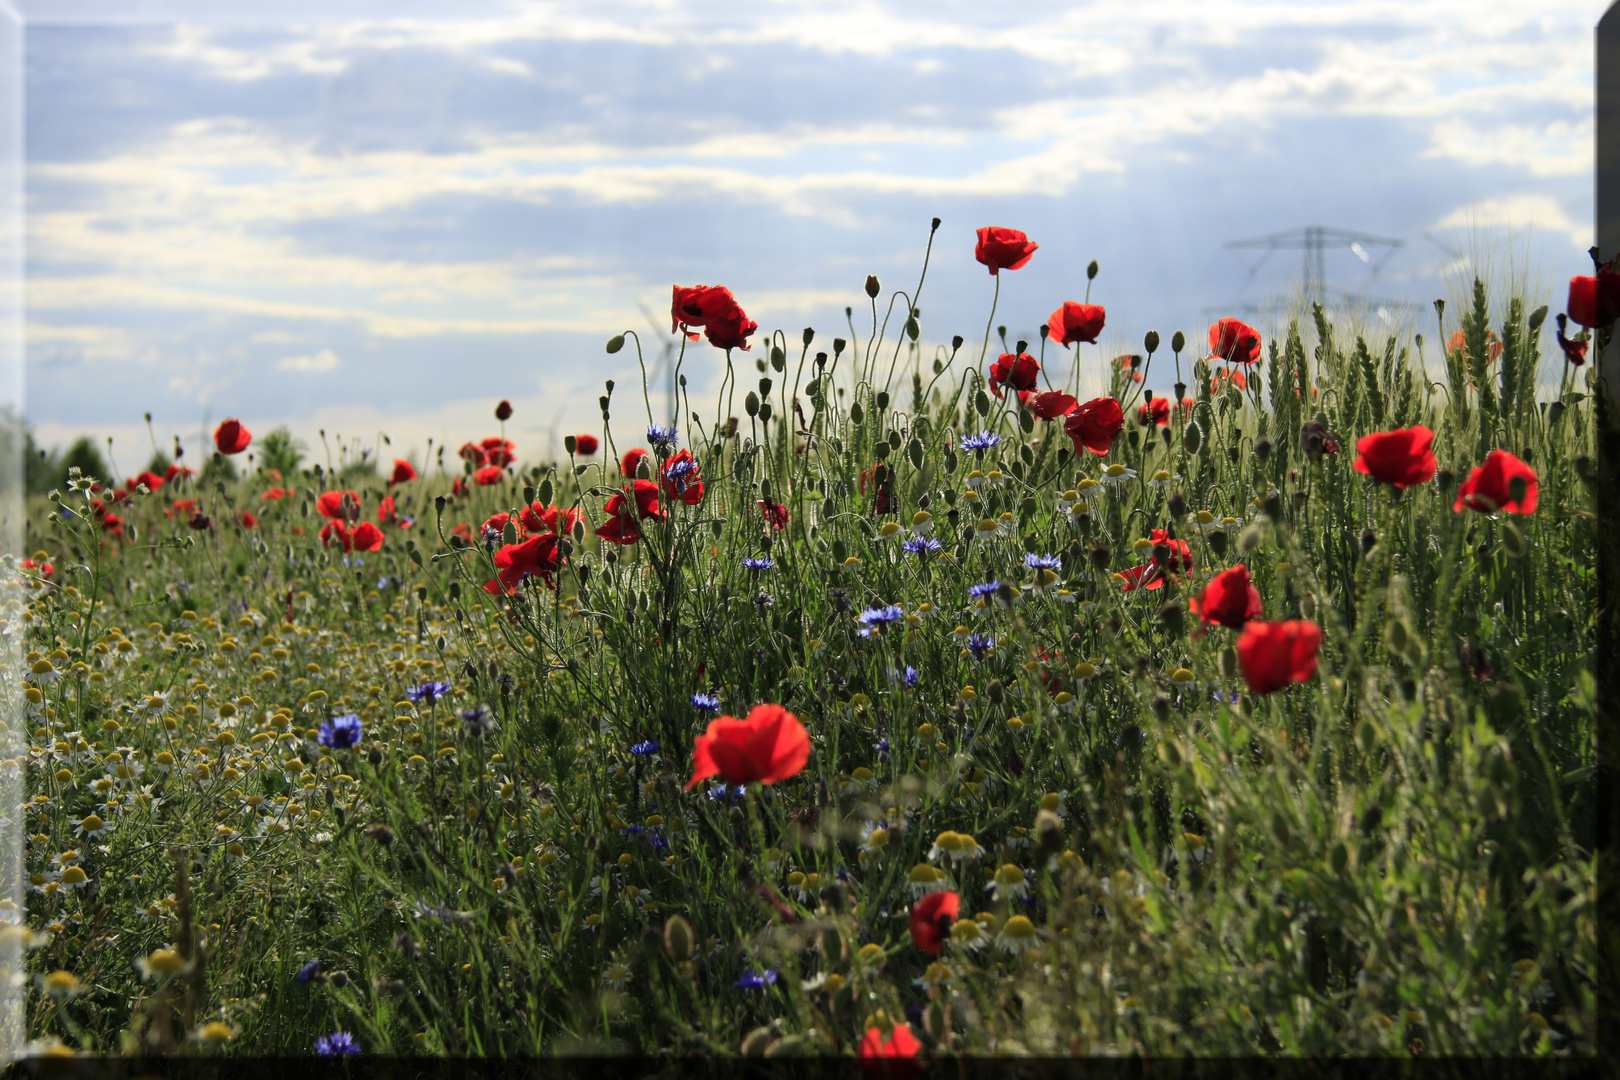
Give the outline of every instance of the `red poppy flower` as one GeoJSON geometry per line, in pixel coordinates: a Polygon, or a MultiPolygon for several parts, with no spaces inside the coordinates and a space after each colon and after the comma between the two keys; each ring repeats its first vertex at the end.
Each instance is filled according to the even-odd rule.
{"type": "Polygon", "coordinates": [[[498,421],[503,423],[511,417],[513,413],[513,408],[510,401],[503,399],[497,405],[494,411],[494,415],[498,421]]]}
{"type": "Polygon", "coordinates": [[[1115,440],[1123,429],[1124,423],[1123,411],[1118,401],[1111,397],[1102,397],[1084,403],[1070,413],[1065,421],[1064,429],[1073,442],[1076,455],[1083,448],[1099,455],[1106,455],[1111,449],[1115,440]]]}
{"type": "Polygon", "coordinates": [[[195,475],[195,470],[183,465],[178,462],[173,462],[165,470],[163,479],[167,482],[172,482],[176,480],[185,480],[195,475]]]}
{"type": "Polygon", "coordinates": [[[1588,346],[1588,342],[1580,337],[1570,338],[1566,336],[1567,320],[1566,315],[1559,315],[1558,320],[1556,338],[1568,362],[1575,367],[1584,365],[1588,346]]]}
{"type": "Polygon", "coordinates": [[[1095,343],[1105,323],[1105,309],[1101,306],[1069,301],[1053,312],[1048,321],[1049,337],[1066,348],[1077,342],[1095,343]]]}
{"type": "Polygon", "coordinates": [[[672,334],[679,329],[707,326],[711,320],[720,318],[737,306],[735,298],[729,289],[721,286],[704,286],[682,287],[677,285],[672,287],[672,334]]]}
{"type": "Polygon", "coordinates": [[[1261,339],[1258,331],[1237,319],[1222,318],[1209,328],[1209,344],[1213,358],[1218,358],[1234,364],[1247,364],[1257,362],[1261,356],[1261,339]]]}
{"type": "Polygon", "coordinates": [[[480,445],[483,455],[483,460],[486,465],[504,467],[511,464],[515,459],[515,444],[510,440],[498,437],[491,437],[483,440],[480,445]]]}
{"type": "Polygon", "coordinates": [[[1535,512],[1538,501],[1538,476],[1530,466],[1506,450],[1495,449],[1488,454],[1483,465],[1472,470],[1467,480],[1460,484],[1453,510],[1458,513],[1465,508],[1485,513],[1504,512],[1527,515],[1535,512]],[[1515,489],[1522,482],[1522,490],[1516,496],[1515,489]]]}
{"type": "Polygon", "coordinates": [[[418,478],[418,474],[411,462],[405,459],[395,459],[393,472],[389,482],[390,487],[413,480],[418,478]]]}
{"type": "Polygon", "coordinates": [[[318,535],[323,546],[331,546],[334,540],[338,542],[344,552],[350,552],[353,547],[353,535],[341,519],[333,519],[323,526],[318,535]]]}
{"type": "Polygon", "coordinates": [[[44,563],[39,563],[32,559],[23,559],[20,565],[24,568],[36,571],[39,576],[46,578],[50,578],[54,573],[54,565],[48,562],[44,563]]]}
{"type": "Polygon", "coordinates": [[[224,421],[215,430],[214,441],[219,452],[226,455],[234,455],[246,449],[252,440],[251,432],[236,419],[232,418],[224,421]]]}
{"type": "MultiPolygon", "coordinates": [[[[1457,329],[1448,341],[1447,350],[1448,355],[1458,358],[1466,355],[1467,348],[1466,333],[1463,329],[1457,329]]],[[[1497,361],[1501,356],[1503,349],[1503,344],[1493,330],[1486,329],[1487,354],[1486,359],[1488,363],[1497,361]]]]}
{"type": "Polygon", "coordinates": [[[1371,434],[1358,440],[1356,447],[1358,456],[1354,464],[1354,470],[1400,489],[1429,482],[1434,476],[1439,465],[1431,450],[1434,434],[1429,428],[1418,425],[1409,428],[1371,434]]]}
{"type": "Polygon", "coordinates": [[[354,550],[372,552],[380,550],[384,544],[385,534],[377,525],[368,521],[361,523],[351,531],[351,540],[354,550]]]}
{"type": "Polygon", "coordinates": [[[889,466],[879,462],[863,470],[858,480],[859,493],[864,496],[867,492],[868,482],[875,482],[874,511],[879,514],[894,513],[898,505],[892,489],[893,469],[889,466]]]}
{"type": "Polygon", "coordinates": [[[476,467],[480,467],[485,464],[484,449],[477,443],[467,442],[458,450],[458,454],[462,459],[471,463],[476,467]]]}
{"type": "Polygon", "coordinates": [[[688,505],[697,505],[703,498],[704,488],[698,463],[688,450],[683,449],[666,461],[661,471],[662,489],[665,496],[671,499],[678,499],[688,505]]]}
{"type": "Polygon", "coordinates": [[[868,1076],[886,1076],[893,1080],[909,1080],[921,1071],[923,1063],[917,1059],[922,1045],[911,1033],[907,1023],[895,1024],[888,1039],[884,1039],[882,1030],[874,1025],[866,1030],[857,1049],[857,1062],[868,1076]]]}
{"type": "Polygon", "coordinates": [[[286,497],[290,494],[287,490],[277,487],[273,487],[268,489],[261,495],[261,499],[265,501],[278,501],[286,497]]]}
{"type": "Polygon", "coordinates": [[[547,532],[534,536],[520,543],[503,545],[494,555],[494,564],[497,569],[497,577],[483,586],[488,593],[499,595],[511,595],[523,578],[532,575],[539,577],[549,588],[556,589],[554,577],[560,567],[561,559],[557,534],[547,532]]]}
{"type": "Polygon", "coordinates": [[[960,909],[960,897],[955,891],[936,891],[928,894],[913,904],[910,914],[910,928],[913,942],[922,952],[935,956],[940,952],[960,909]]]}
{"type": "Polygon", "coordinates": [[[575,453],[580,456],[593,456],[599,447],[599,440],[597,436],[587,433],[582,433],[575,436],[575,453]]]}
{"type": "Polygon", "coordinates": [[[331,491],[323,493],[318,497],[316,505],[317,513],[326,518],[336,520],[344,518],[345,514],[343,504],[345,494],[349,496],[355,506],[359,506],[359,497],[353,490],[346,491],[331,491]]]}
{"type": "Polygon", "coordinates": [[[622,546],[637,542],[641,537],[638,520],[648,518],[661,521],[664,515],[660,505],[658,485],[650,480],[634,480],[630,487],[614,494],[604,507],[605,522],[595,529],[595,534],[602,539],[622,546]]]}
{"type": "Polygon", "coordinates": [[[637,468],[640,462],[649,456],[648,451],[640,447],[625,451],[620,460],[621,474],[627,479],[635,479],[637,475],[637,468]]]}
{"type": "MultiPolygon", "coordinates": [[[[1211,393],[1220,393],[1223,382],[1232,384],[1241,390],[1246,390],[1248,386],[1247,378],[1242,370],[1222,368],[1215,371],[1211,378],[1211,393]]],[[[1313,395],[1316,390],[1313,386],[1313,395]]]]}
{"type": "Polygon", "coordinates": [[[1139,384],[1143,382],[1143,373],[1139,370],[1143,359],[1140,355],[1130,354],[1123,354],[1114,359],[1113,364],[1122,371],[1128,371],[1130,380],[1139,384]]]}
{"type": "Polygon", "coordinates": [[[452,535],[464,541],[464,546],[472,546],[475,542],[471,527],[467,522],[458,522],[453,527],[451,531],[452,535]]]}
{"type": "Polygon", "coordinates": [[[121,541],[124,537],[124,521],[118,514],[108,512],[100,516],[102,529],[111,535],[113,539],[121,541]]]}
{"type": "Polygon", "coordinates": [[[376,517],[378,522],[385,525],[390,525],[400,528],[409,528],[413,523],[412,519],[399,516],[393,495],[386,495],[380,502],[376,517]]]}
{"type": "Polygon", "coordinates": [[[775,703],[754,706],[745,720],[724,715],[710,722],[704,734],[694,738],[694,772],[685,789],[690,790],[709,777],[719,775],[729,784],[763,783],[772,784],[799,774],[812,752],[808,732],[795,716],[775,703]]]}
{"type": "Polygon", "coordinates": [[[506,524],[511,521],[520,537],[526,534],[527,530],[523,521],[514,518],[510,513],[502,511],[492,515],[484,521],[480,527],[480,534],[487,534],[492,528],[498,535],[502,533],[506,524]]]}
{"type": "Polygon", "coordinates": [[[1318,649],[1322,636],[1321,627],[1304,620],[1256,621],[1247,623],[1236,644],[1241,671],[1251,692],[1265,695],[1297,682],[1307,682],[1316,675],[1318,649]]]}
{"type": "Polygon", "coordinates": [[[1137,408],[1137,421],[1143,426],[1167,426],[1170,420],[1171,406],[1168,397],[1157,396],[1137,408]]]}
{"type": "Polygon", "coordinates": [[[1075,409],[1077,403],[1075,398],[1062,392],[1048,392],[1037,394],[1027,393],[1020,393],[1020,400],[1029,411],[1041,420],[1053,420],[1067,415],[1075,409]]]}
{"type": "Polygon", "coordinates": [[[255,529],[258,524],[258,516],[250,511],[243,510],[237,512],[236,516],[239,523],[242,528],[249,530],[255,529]]]}
{"type": "Polygon", "coordinates": [[[1037,376],[1042,367],[1033,356],[1026,353],[1018,354],[1003,354],[991,366],[988,379],[989,387],[999,400],[1002,396],[1002,386],[1007,385],[1020,392],[1035,390],[1037,383],[1037,376]]]}
{"type": "Polygon", "coordinates": [[[757,504],[760,508],[764,518],[771,528],[779,531],[785,529],[790,519],[790,513],[785,505],[764,500],[760,500],[757,504]]]}
{"type": "Polygon", "coordinates": [[[1039,246],[1029,240],[1023,231],[1001,227],[982,227],[977,230],[976,260],[988,267],[990,275],[998,275],[1001,269],[1016,270],[1027,264],[1039,246]]]}
{"type": "Polygon", "coordinates": [[[1123,571],[1120,576],[1124,579],[1124,591],[1129,592],[1141,587],[1151,591],[1163,588],[1166,575],[1165,568],[1160,562],[1160,550],[1165,549],[1167,567],[1170,573],[1183,573],[1191,571],[1194,564],[1190,547],[1186,541],[1170,538],[1167,530],[1151,530],[1149,539],[1154,548],[1154,555],[1146,564],[1123,571]]]}
{"type": "Polygon", "coordinates": [[[165,516],[172,517],[177,512],[183,516],[187,515],[198,506],[197,500],[193,499],[184,499],[182,500],[176,500],[172,505],[171,509],[165,511],[165,516]]]}
{"type": "Polygon", "coordinates": [[[473,474],[475,482],[481,486],[489,486],[497,484],[505,477],[505,471],[502,467],[495,465],[490,465],[477,469],[473,474]]]}
{"type": "Polygon", "coordinates": [[[573,531],[576,523],[583,519],[583,511],[578,508],[560,509],[554,505],[543,504],[536,501],[522,511],[521,524],[530,531],[537,533],[550,531],[562,536],[573,531]]]}
{"type": "Polygon", "coordinates": [[[1571,279],[1566,309],[1570,319],[1585,327],[1596,328],[1612,324],[1620,314],[1620,274],[1608,268],[1598,269],[1595,277],[1575,277],[1571,279]]]}
{"type": "Polygon", "coordinates": [[[140,484],[145,484],[149,491],[155,492],[162,487],[165,482],[165,478],[157,475],[148,470],[140,473],[126,481],[126,490],[132,493],[140,484]]]}
{"type": "Polygon", "coordinates": [[[747,352],[750,348],[746,339],[758,330],[758,323],[748,318],[744,310],[734,304],[730,310],[718,318],[711,320],[705,329],[705,336],[713,347],[724,349],[736,349],[747,352]]]}
{"type": "Polygon", "coordinates": [[[211,530],[214,526],[213,520],[202,509],[197,509],[187,518],[187,523],[190,528],[200,531],[211,530]]]}
{"type": "Polygon", "coordinates": [[[1263,613],[1262,599],[1256,587],[1252,584],[1248,568],[1240,564],[1215,575],[1199,594],[1189,599],[1187,608],[1205,624],[1216,624],[1238,630],[1249,620],[1260,617],[1263,613]]]}

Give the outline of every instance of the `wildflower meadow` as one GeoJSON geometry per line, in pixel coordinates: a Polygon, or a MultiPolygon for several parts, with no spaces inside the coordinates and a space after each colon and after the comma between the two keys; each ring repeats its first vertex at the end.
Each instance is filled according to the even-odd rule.
{"type": "MultiPolygon", "coordinates": [[[[1589,1055],[1595,1038],[1594,795],[1594,360],[1620,312],[1620,275],[1602,266],[1544,304],[1523,283],[1474,281],[1398,334],[1304,302],[1270,326],[1224,317],[1193,334],[1130,330],[1141,350],[1107,356],[1098,265],[1069,297],[1026,295],[1016,271],[1042,252],[1022,231],[978,229],[984,308],[928,310],[926,267],[900,291],[869,277],[839,330],[760,330],[739,287],[675,286],[678,410],[656,412],[648,386],[609,382],[556,461],[506,436],[506,403],[465,443],[395,456],[384,442],[310,457],[283,431],[255,435],[250,415],[220,424],[206,461],[162,453],[127,478],[73,466],[30,504],[20,598],[2,615],[26,641],[26,917],[4,931],[26,952],[27,1038],[35,1055],[856,1055],[1589,1055]],[[1038,341],[1009,341],[997,320],[1038,324],[1038,341]]],[[[606,341],[617,363],[645,349],[629,330],[606,341]]]]}

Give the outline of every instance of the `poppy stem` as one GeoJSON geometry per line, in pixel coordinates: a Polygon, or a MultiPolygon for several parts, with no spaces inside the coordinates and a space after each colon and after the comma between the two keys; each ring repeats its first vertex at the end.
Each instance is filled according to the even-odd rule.
{"type": "Polygon", "coordinates": [[[997,272],[994,290],[992,305],[988,319],[979,363],[982,367],[988,348],[988,344],[994,324],[995,314],[999,299],[999,285],[1001,281],[997,272]]]}

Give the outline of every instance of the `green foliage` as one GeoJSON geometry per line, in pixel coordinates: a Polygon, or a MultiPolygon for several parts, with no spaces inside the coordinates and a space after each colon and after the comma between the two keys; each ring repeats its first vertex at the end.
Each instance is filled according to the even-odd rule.
{"type": "MultiPolygon", "coordinates": [[[[921,349],[908,352],[912,414],[891,409],[887,390],[821,373],[799,421],[785,380],[765,386],[733,436],[722,418],[684,432],[706,488],[693,505],[671,495],[629,547],[598,541],[606,500],[626,483],[610,460],[578,471],[524,460],[497,484],[452,493],[461,463],[390,490],[411,529],[388,525],[381,551],[343,553],[306,487],[267,501],[268,480],[182,481],[117,505],[140,542],[106,540],[84,492],[34,506],[28,542],[63,569],[7,615],[63,677],[34,683],[29,925],[49,933],[29,971],[72,970],[84,994],[35,1002],[32,1033],[88,1047],[185,1051],[218,1020],[227,1053],[302,1053],[325,1031],[353,1030],[369,1053],[850,1051],[868,1025],[923,1009],[916,1033],[933,1051],[1251,1055],[1591,1053],[1594,1037],[1592,574],[1590,496],[1573,463],[1592,445],[1592,399],[1536,407],[1539,318],[1508,302],[1500,374],[1487,379],[1488,298],[1478,289],[1439,390],[1395,338],[1377,347],[1314,316],[1289,326],[1241,391],[1194,362],[1195,406],[1161,431],[1130,424],[1106,457],[1083,451],[944,361],[925,387],[921,349]],[[714,694],[728,714],[780,702],[806,723],[814,751],[802,775],[740,795],[684,790],[707,716],[692,694],[714,694]],[[1264,696],[1244,685],[1233,630],[1199,623],[1187,606],[1213,573],[1243,564],[1270,619],[1309,619],[1324,631],[1317,678],[1264,696]],[[501,596],[483,524],[536,494],[587,521],[560,536],[561,570],[501,596]],[[1491,445],[1531,454],[1541,506],[1520,520],[1453,512],[1454,485],[1491,445]],[[1432,427],[1445,480],[1394,493],[1352,469],[1357,437],[1413,422],[1432,427]],[[936,876],[964,898],[954,942],[936,959],[913,946],[905,912],[936,876]],[[1124,590],[1168,539],[1186,540],[1194,569],[1124,590]],[[317,725],[352,712],[365,727],[354,748],[322,747],[317,725]],[[1322,423],[1341,449],[1316,456],[1300,438],[1306,421],[1322,423]],[[903,618],[866,635],[855,616],[890,604],[903,618]],[[190,972],[140,978],[172,946],[190,972]],[[212,529],[164,512],[195,498],[212,529]],[[91,812],[114,825],[104,837],[75,835],[91,812]],[[768,968],[777,982],[743,990],[739,975],[768,968]],[[786,528],[772,528],[758,501],[783,503],[786,528]],[[988,449],[960,443],[983,428],[1001,437],[988,449]]],[[[298,449],[272,432],[256,449],[294,484],[298,449]]],[[[382,480],[355,474],[362,521],[375,521],[382,480]]]]}
{"type": "Polygon", "coordinates": [[[274,429],[258,439],[254,448],[262,467],[280,472],[284,478],[291,479],[297,472],[307,451],[307,446],[293,436],[285,426],[274,429]]]}

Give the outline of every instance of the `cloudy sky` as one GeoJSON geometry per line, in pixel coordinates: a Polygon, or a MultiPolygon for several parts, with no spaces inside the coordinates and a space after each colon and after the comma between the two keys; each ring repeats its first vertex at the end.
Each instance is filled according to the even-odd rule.
{"type": "MultiPolygon", "coordinates": [[[[160,442],[236,414],[258,432],[284,422],[313,444],[320,428],[369,441],[385,430],[398,450],[486,434],[494,401],[510,397],[520,449],[543,457],[552,434],[593,427],[603,378],[638,382],[632,351],[606,357],[601,342],[628,326],[661,349],[671,282],[728,284],[761,327],[848,336],[843,307],[854,303],[859,335],[865,275],[912,288],[933,216],[943,219],[921,305],[926,340],[983,334],[993,281],[971,258],[975,226],[1024,228],[1042,247],[1028,267],[1004,278],[998,322],[1027,337],[1062,300],[1082,298],[1089,259],[1103,267],[1091,297],[1109,308],[1104,348],[1083,354],[1087,365],[1138,345],[1145,329],[1201,335],[1214,310],[1238,310],[1291,287],[1300,257],[1280,252],[1252,273],[1222,242],[1316,223],[1405,241],[1377,272],[1348,250],[1326,255],[1330,283],[1365,295],[1426,305],[1480,254],[1525,266],[1546,286],[1582,270],[1592,231],[1591,28],[1602,0],[1347,0],[1343,2],[969,2],[608,0],[590,4],[488,3],[476,21],[311,21],[298,26],[237,25],[198,3],[178,22],[66,3],[31,4],[27,36],[28,416],[47,445],[87,432],[115,436],[124,472],[148,451],[141,413],[153,412],[160,442]]],[[[705,346],[685,364],[695,391],[716,384],[720,354],[705,346]]]]}

